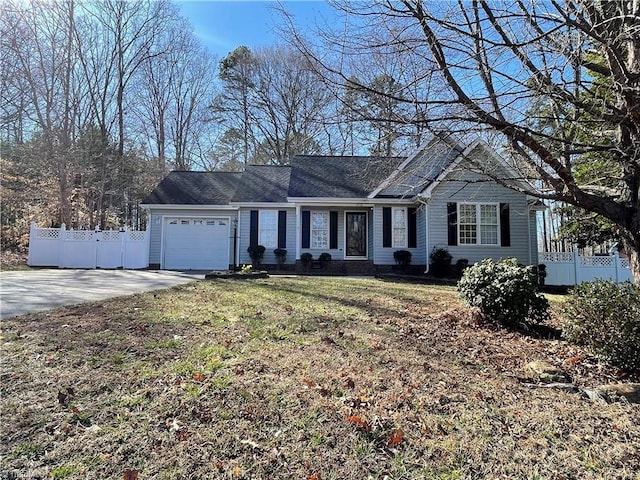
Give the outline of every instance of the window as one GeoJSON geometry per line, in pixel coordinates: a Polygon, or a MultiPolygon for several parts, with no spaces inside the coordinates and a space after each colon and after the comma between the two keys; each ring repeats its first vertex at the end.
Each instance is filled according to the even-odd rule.
{"type": "Polygon", "coordinates": [[[498,234],[499,230],[498,219],[498,204],[468,204],[459,204],[459,245],[498,245],[498,234]]]}
{"type": "Polygon", "coordinates": [[[310,248],[319,249],[328,248],[329,230],[329,216],[328,212],[311,212],[311,236],[310,248]]]}
{"type": "Polygon", "coordinates": [[[407,229],[407,210],[404,208],[393,208],[393,247],[406,247],[407,229]]]}
{"type": "Polygon", "coordinates": [[[259,227],[259,231],[258,244],[263,246],[266,248],[277,248],[277,211],[273,210],[261,210],[259,213],[259,219],[258,223],[259,227]]]}

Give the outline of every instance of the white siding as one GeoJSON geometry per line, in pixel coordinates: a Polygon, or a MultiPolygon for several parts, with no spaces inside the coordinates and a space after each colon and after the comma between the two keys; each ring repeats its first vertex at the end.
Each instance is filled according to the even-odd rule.
{"type": "Polygon", "coordinates": [[[446,248],[453,257],[453,265],[459,259],[468,259],[470,264],[489,258],[497,259],[511,257],[517,258],[520,263],[529,264],[530,256],[529,238],[531,225],[526,196],[490,181],[477,181],[479,177],[469,174],[458,174],[458,180],[445,180],[433,190],[429,204],[429,248],[446,248]],[[447,202],[486,202],[509,203],[511,246],[507,247],[496,246],[476,245],[448,246],[447,207],[447,202]]]}
{"type": "MultiPolygon", "coordinates": [[[[345,224],[345,211],[366,211],[361,208],[343,208],[330,206],[324,207],[306,207],[302,206],[302,211],[308,210],[309,211],[324,211],[328,212],[333,211],[338,211],[338,222],[337,249],[332,249],[328,248],[324,249],[301,248],[301,253],[311,253],[314,259],[317,259],[321,253],[328,253],[332,256],[332,260],[344,260],[344,246],[345,238],[344,240],[345,224]]],[[[367,216],[367,222],[371,221],[370,220],[369,216],[367,216]]]]}
{"type": "Polygon", "coordinates": [[[416,248],[383,247],[383,205],[375,205],[373,214],[374,220],[374,240],[375,248],[374,263],[378,265],[395,265],[393,254],[396,250],[409,250],[412,254],[411,264],[416,265],[425,265],[425,248],[425,209],[417,208],[416,231],[417,229],[417,244],[416,248]]]}
{"type": "MultiPolygon", "coordinates": [[[[183,209],[159,209],[155,208],[150,211],[150,222],[149,229],[150,233],[149,256],[149,264],[162,264],[162,240],[164,221],[164,217],[181,217],[196,218],[218,217],[229,218],[231,222],[236,218],[236,212],[228,210],[213,210],[191,209],[187,208],[183,209]]],[[[229,248],[229,264],[233,265],[233,229],[232,225],[230,229],[229,248]]]]}
{"type": "MultiPolygon", "coordinates": [[[[240,210],[239,217],[239,233],[240,239],[238,252],[239,254],[239,265],[251,264],[251,259],[247,251],[250,241],[250,214],[251,210],[275,210],[279,211],[283,210],[287,212],[286,237],[286,245],[285,249],[287,250],[286,264],[291,264],[295,263],[296,231],[296,225],[295,208],[244,208],[240,210]]],[[[277,264],[273,250],[276,248],[266,248],[263,260],[263,264],[277,264]]]]}

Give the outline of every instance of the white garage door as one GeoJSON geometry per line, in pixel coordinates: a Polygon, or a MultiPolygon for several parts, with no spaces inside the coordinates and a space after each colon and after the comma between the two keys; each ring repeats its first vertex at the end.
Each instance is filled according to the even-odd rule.
{"type": "Polygon", "coordinates": [[[164,233],[164,263],[163,268],[168,269],[203,270],[227,270],[229,266],[229,220],[225,218],[193,218],[179,217],[166,219],[164,233]]]}

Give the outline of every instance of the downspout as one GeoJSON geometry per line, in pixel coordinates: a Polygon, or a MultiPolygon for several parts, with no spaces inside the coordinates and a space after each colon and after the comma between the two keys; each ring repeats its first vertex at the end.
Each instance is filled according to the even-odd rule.
{"type": "Polygon", "coordinates": [[[301,206],[298,204],[296,204],[296,255],[295,259],[299,259],[301,254],[301,206]]]}
{"type": "Polygon", "coordinates": [[[425,258],[426,268],[423,274],[428,274],[430,269],[429,255],[430,251],[429,246],[429,226],[428,205],[427,201],[421,194],[417,196],[417,200],[424,206],[425,226],[425,258]]]}
{"type": "Polygon", "coordinates": [[[236,266],[240,265],[240,261],[239,257],[240,253],[241,226],[241,210],[239,207],[236,212],[237,224],[235,231],[236,238],[234,244],[234,271],[236,266]]]}
{"type": "Polygon", "coordinates": [[[528,260],[529,265],[532,265],[532,254],[531,233],[531,206],[530,206],[527,201],[527,213],[528,211],[527,219],[528,241],[528,252],[529,262],[528,260]]]}

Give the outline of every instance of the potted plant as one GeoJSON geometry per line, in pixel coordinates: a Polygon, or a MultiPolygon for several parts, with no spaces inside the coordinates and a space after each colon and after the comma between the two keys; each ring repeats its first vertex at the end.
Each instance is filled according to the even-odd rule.
{"type": "Polygon", "coordinates": [[[319,260],[321,264],[322,268],[325,268],[330,261],[331,261],[332,257],[329,253],[325,252],[324,252],[319,255],[319,260]]]}
{"type": "Polygon", "coordinates": [[[253,245],[246,248],[252,261],[252,264],[255,269],[259,268],[264,257],[265,250],[266,250],[264,246],[260,245],[253,245]]]}
{"type": "Polygon", "coordinates": [[[286,260],[287,250],[282,248],[276,248],[273,252],[276,258],[276,261],[278,265],[278,269],[282,269],[283,264],[287,261],[286,260]]]}
{"type": "Polygon", "coordinates": [[[310,265],[313,258],[313,254],[306,252],[300,255],[300,260],[305,271],[308,271],[310,265]]]}
{"type": "Polygon", "coordinates": [[[467,259],[458,259],[456,262],[456,273],[458,278],[461,278],[463,273],[466,268],[468,268],[469,260],[467,259]]]}
{"type": "Polygon", "coordinates": [[[435,246],[430,255],[431,273],[435,276],[440,278],[448,276],[450,272],[451,266],[452,256],[446,248],[435,248],[435,246]]]}
{"type": "Polygon", "coordinates": [[[404,268],[411,264],[412,253],[407,250],[396,250],[393,254],[396,263],[399,267],[404,268]]]}

